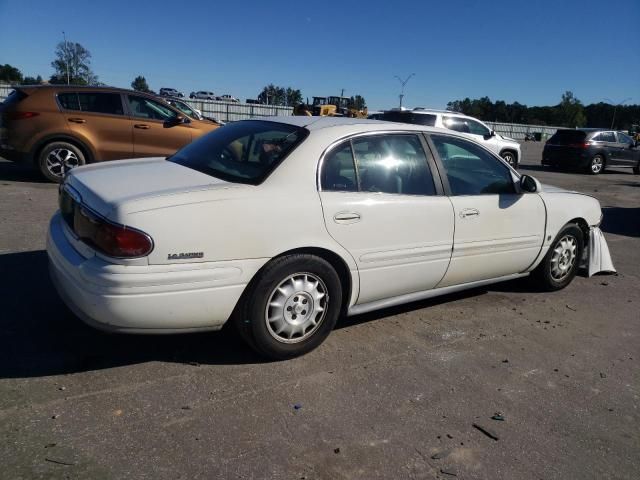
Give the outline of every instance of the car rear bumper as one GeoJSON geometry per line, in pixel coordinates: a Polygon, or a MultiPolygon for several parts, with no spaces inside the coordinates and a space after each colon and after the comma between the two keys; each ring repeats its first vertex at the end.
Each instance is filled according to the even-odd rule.
{"type": "Polygon", "coordinates": [[[213,262],[161,265],[126,266],[109,263],[97,257],[86,258],[76,251],[67,237],[62,219],[58,213],[51,220],[47,238],[47,248],[51,278],[60,296],[68,307],[79,317],[91,326],[107,331],[129,333],[177,333],[204,330],[219,330],[227,321],[253,273],[258,270],[264,261],[249,260],[237,262],[213,262]]]}
{"type": "Polygon", "coordinates": [[[591,158],[588,152],[584,151],[577,152],[569,149],[558,151],[544,149],[541,162],[542,165],[576,167],[587,167],[591,158]]]}

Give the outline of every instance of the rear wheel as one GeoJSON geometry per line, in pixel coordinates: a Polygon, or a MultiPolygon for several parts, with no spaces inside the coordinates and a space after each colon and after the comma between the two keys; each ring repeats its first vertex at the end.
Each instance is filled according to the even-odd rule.
{"type": "Polygon", "coordinates": [[[590,162],[588,166],[588,170],[590,174],[597,175],[604,171],[605,165],[605,160],[602,155],[598,154],[593,157],[590,162]]]}
{"type": "Polygon", "coordinates": [[[569,224],[564,227],[556,237],[544,258],[540,264],[532,273],[532,279],[543,289],[549,291],[559,290],[569,285],[577,273],[584,246],[584,242],[582,230],[576,224],[569,224]]]}
{"type": "Polygon", "coordinates": [[[38,163],[39,169],[44,177],[53,182],[61,183],[64,178],[64,174],[69,170],[78,166],[84,165],[86,162],[84,154],[79,148],[72,144],[67,142],[54,142],[45,146],[41,151],[38,158],[38,163]]]}
{"type": "Polygon", "coordinates": [[[324,341],[334,327],[340,313],[342,300],[342,291],[339,277],[333,268],[326,260],[311,254],[296,254],[278,258],[266,266],[245,296],[234,320],[241,335],[252,348],[265,357],[278,360],[300,356],[314,349],[324,341]]]}

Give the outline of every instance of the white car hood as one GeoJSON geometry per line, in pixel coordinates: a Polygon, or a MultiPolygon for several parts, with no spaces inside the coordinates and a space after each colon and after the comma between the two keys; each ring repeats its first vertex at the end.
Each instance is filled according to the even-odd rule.
{"type": "Polygon", "coordinates": [[[573,191],[565,189],[551,185],[545,184],[541,184],[542,188],[542,191],[548,193],[581,193],[579,192],[573,191]]]}
{"type": "Polygon", "coordinates": [[[148,158],[144,159],[121,160],[90,165],[73,169],[66,178],[66,184],[74,189],[81,197],[83,203],[108,218],[116,207],[151,198],[172,196],[198,190],[224,189],[236,185],[166,160],[162,158],[148,158]]]}

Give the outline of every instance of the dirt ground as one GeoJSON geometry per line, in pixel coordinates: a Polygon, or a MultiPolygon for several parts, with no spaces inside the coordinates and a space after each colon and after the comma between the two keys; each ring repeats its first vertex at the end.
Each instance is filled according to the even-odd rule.
{"type": "Polygon", "coordinates": [[[278,479],[637,479],[640,464],[640,176],[618,169],[596,177],[542,169],[539,164],[541,145],[525,143],[522,170],[546,183],[589,193],[601,201],[605,214],[603,226],[619,275],[577,279],[565,290],[551,294],[537,292],[525,281],[511,282],[343,320],[320,349],[293,361],[266,363],[253,354],[230,332],[157,337],[106,335],[84,325],[61,304],[49,280],[44,245],[47,222],[56,208],[56,186],[44,183],[26,168],[0,160],[0,460],[0,478],[16,480],[21,478],[278,479]],[[498,411],[504,420],[491,419],[498,411]]]}

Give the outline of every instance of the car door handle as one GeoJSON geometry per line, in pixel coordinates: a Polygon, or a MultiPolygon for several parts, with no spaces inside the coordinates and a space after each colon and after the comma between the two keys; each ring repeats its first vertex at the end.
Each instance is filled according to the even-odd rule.
{"type": "Polygon", "coordinates": [[[340,212],[335,214],[333,218],[335,223],[344,224],[348,224],[355,223],[361,220],[361,215],[356,212],[340,212]]]}
{"type": "Polygon", "coordinates": [[[81,124],[86,123],[86,120],[82,118],[69,118],[68,120],[71,122],[81,124]]]}
{"type": "Polygon", "coordinates": [[[134,128],[143,129],[149,129],[150,127],[149,125],[145,124],[136,124],[135,123],[134,128]]]}
{"type": "Polygon", "coordinates": [[[459,214],[460,218],[465,218],[471,216],[479,216],[480,214],[479,210],[471,208],[466,208],[468,209],[463,209],[459,214]]]}

